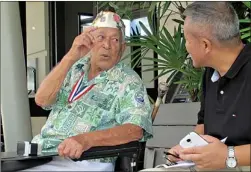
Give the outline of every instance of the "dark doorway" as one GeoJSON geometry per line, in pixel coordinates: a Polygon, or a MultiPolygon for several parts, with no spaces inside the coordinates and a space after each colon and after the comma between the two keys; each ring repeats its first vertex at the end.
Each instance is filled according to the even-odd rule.
{"type": "Polygon", "coordinates": [[[80,2],[72,1],[64,2],[60,1],[62,2],[49,2],[49,8],[50,36],[50,43],[51,55],[50,53],[51,61],[51,68],[53,68],[63,57],[69,50],[75,37],[77,36],[79,32],[78,27],[79,23],[78,22],[79,13],[84,13],[93,14],[94,12],[94,6],[95,2],[87,1],[80,2]]]}

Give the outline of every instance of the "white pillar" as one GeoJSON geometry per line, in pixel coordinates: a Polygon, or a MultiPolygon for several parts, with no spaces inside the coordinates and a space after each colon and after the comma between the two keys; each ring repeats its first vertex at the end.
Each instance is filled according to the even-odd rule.
{"type": "Polygon", "coordinates": [[[19,8],[18,2],[1,2],[1,103],[2,119],[4,138],[5,152],[16,151],[17,141],[22,141],[24,140],[29,141],[32,139],[31,120],[30,116],[28,96],[27,91],[27,85],[25,64],[21,26],[19,8]]]}

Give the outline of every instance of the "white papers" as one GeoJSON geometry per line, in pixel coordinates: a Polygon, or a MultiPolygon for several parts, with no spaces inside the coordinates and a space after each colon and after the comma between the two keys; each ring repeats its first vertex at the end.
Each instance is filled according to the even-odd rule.
{"type": "Polygon", "coordinates": [[[195,166],[195,163],[193,162],[184,161],[180,161],[178,162],[177,163],[177,164],[169,166],[166,164],[162,164],[155,167],[156,168],[186,168],[195,166]]]}
{"type": "MultiPolygon", "coordinates": [[[[173,165],[162,164],[155,167],[156,168],[185,168],[194,167],[195,165],[195,163],[190,161],[178,161],[177,164],[173,165]]],[[[227,138],[227,137],[223,139],[222,138],[221,142],[225,143],[225,142],[227,138]]]]}

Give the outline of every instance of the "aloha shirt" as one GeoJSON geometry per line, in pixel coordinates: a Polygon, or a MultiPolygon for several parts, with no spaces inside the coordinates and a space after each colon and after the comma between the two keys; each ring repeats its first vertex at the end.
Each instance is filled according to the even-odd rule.
{"type": "MultiPolygon", "coordinates": [[[[55,103],[49,107],[43,107],[43,108],[51,111],[45,124],[42,128],[40,134],[35,136],[32,141],[34,143],[38,143],[42,145],[42,152],[57,152],[57,148],[60,143],[67,138],[73,136],[86,132],[89,132],[99,130],[103,130],[128,123],[142,127],[144,131],[144,137],[139,141],[145,141],[152,137],[152,125],[151,114],[152,110],[144,84],[138,75],[131,68],[127,67],[124,63],[120,62],[110,69],[101,73],[92,80],[88,81],[88,72],[90,64],[90,58],[86,57],[87,58],[82,58],[73,65],[69,71],[57,96],[55,103]],[[86,87],[94,85],[89,91],[78,99],[70,103],[68,102],[68,98],[75,84],[80,78],[83,75],[81,86],[86,87]]],[[[116,158],[100,158],[93,161],[104,162],[114,162],[116,158]]]]}

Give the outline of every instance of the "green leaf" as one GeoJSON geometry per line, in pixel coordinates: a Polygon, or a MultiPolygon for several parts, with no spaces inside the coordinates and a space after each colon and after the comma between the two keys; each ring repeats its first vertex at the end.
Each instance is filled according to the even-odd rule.
{"type": "Polygon", "coordinates": [[[174,44],[173,45],[173,40],[172,39],[174,38],[170,37],[171,40],[170,40],[161,32],[160,31],[160,36],[159,43],[163,43],[167,50],[173,52],[175,51],[174,44]]]}
{"type": "Polygon", "coordinates": [[[167,70],[162,70],[161,73],[151,80],[151,82],[167,74],[168,74],[174,70],[169,70],[165,69],[167,70]]]}
{"type": "Polygon", "coordinates": [[[251,23],[251,19],[240,19],[239,22],[242,23],[251,23]]]}
{"type": "Polygon", "coordinates": [[[143,49],[145,50],[141,51],[141,53],[139,53],[134,57],[133,58],[131,62],[132,63],[133,63],[135,64],[131,67],[134,68],[139,65],[140,62],[145,55],[147,53],[148,49],[143,49]]]}
{"type": "Polygon", "coordinates": [[[143,50],[143,49],[147,49],[144,47],[142,47],[128,54],[124,57],[121,59],[124,60],[128,58],[131,57],[137,53],[143,50]]]}
{"type": "Polygon", "coordinates": [[[251,28],[249,27],[245,28],[240,30],[241,34],[242,32],[251,31],[251,28]]]}
{"type": "Polygon", "coordinates": [[[144,70],[143,71],[143,72],[152,71],[156,71],[166,69],[166,67],[155,67],[157,68],[152,68],[144,70]]]}
{"type": "Polygon", "coordinates": [[[149,57],[143,57],[142,59],[151,61],[163,64],[166,64],[167,62],[168,61],[164,60],[157,58],[155,58],[151,57],[153,58],[149,57]]]}
{"type": "MultiPolygon", "coordinates": [[[[161,7],[161,2],[158,2],[157,7],[157,20],[158,18],[157,22],[161,19],[160,15],[161,17],[160,13],[161,15],[161,10],[160,5],[161,7]]],[[[158,24],[158,26],[159,26],[159,25],[158,24]]]]}
{"type": "Polygon", "coordinates": [[[175,33],[174,37],[176,46],[174,47],[178,47],[175,49],[178,50],[181,43],[181,36],[182,38],[181,31],[181,24],[180,26],[179,24],[178,29],[175,33]]]}
{"type": "Polygon", "coordinates": [[[243,1],[244,4],[250,9],[251,9],[251,2],[249,1],[243,1]]]}
{"type": "Polygon", "coordinates": [[[174,82],[173,81],[178,74],[179,74],[179,71],[173,71],[169,76],[169,78],[168,76],[166,83],[167,81],[168,85],[170,85],[174,82]]]}
{"type": "Polygon", "coordinates": [[[175,84],[189,84],[189,81],[187,80],[179,80],[181,81],[176,81],[175,84]]]}
{"type": "Polygon", "coordinates": [[[163,6],[164,6],[162,10],[162,13],[160,18],[162,18],[166,12],[169,7],[171,3],[170,1],[165,1],[161,3],[165,3],[164,4],[163,6]]]}
{"type": "Polygon", "coordinates": [[[120,9],[119,8],[115,3],[111,2],[109,2],[109,5],[115,9],[116,10],[120,9]]]}
{"type": "Polygon", "coordinates": [[[241,39],[243,39],[247,38],[251,36],[251,35],[250,31],[249,33],[247,33],[241,36],[241,39]]]}
{"type": "Polygon", "coordinates": [[[147,36],[151,36],[152,34],[151,33],[140,20],[139,23],[139,24],[144,31],[147,35],[147,36]]]}
{"type": "Polygon", "coordinates": [[[165,35],[165,36],[168,42],[169,41],[173,47],[175,46],[175,42],[174,42],[173,38],[169,32],[166,28],[163,28],[165,35]]]}
{"type": "Polygon", "coordinates": [[[142,66],[146,67],[150,67],[148,66],[155,67],[159,67],[157,66],[162,67],[166,67],[166,64],[144,64],[146,65],[141,65],[138,67],[144,67],[142,66]]]}
{"type": "Polygon", "coordinates": [[[149,8],[148,12],[150,12],[154,11],[158,2],[154,1],[155,2],[151,2],[151,6],[149,8]]]}

